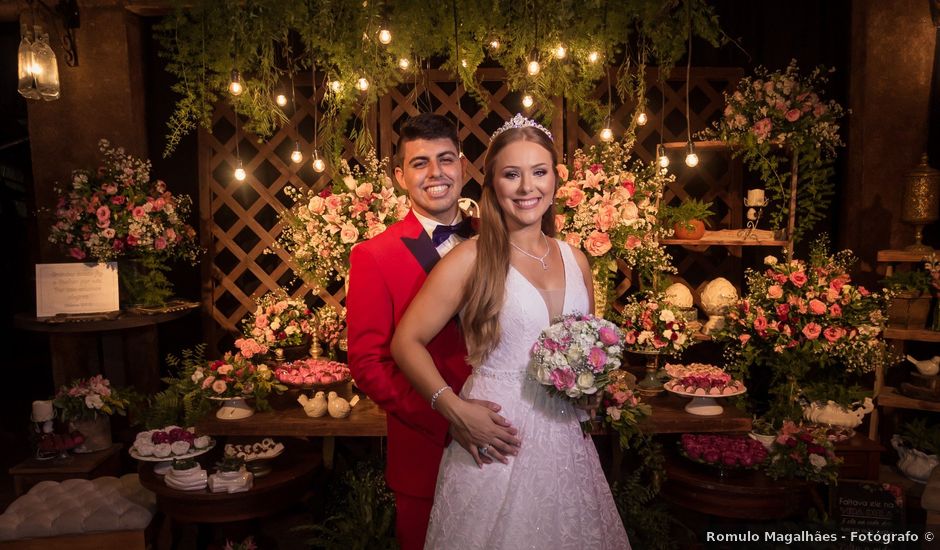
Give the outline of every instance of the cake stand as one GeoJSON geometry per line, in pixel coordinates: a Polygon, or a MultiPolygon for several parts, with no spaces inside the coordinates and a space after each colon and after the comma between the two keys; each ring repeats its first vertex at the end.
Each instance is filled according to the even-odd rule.
{"type": "Polygon", "coordinates": [[[684,407],[685,411],[691,414],[701,416],[713,416],[720,415],[723,411],[723,407],[717,403],[716,398],[730,397],[740,395],[746,393],[746,388],[742,385],[738,392],[719,395],[703,395],[685,392],[676,388],[678,380],[671,380],[664,385],[664,389],[674,394],[685,397],[692,397],[691,401],[684,407]]]}

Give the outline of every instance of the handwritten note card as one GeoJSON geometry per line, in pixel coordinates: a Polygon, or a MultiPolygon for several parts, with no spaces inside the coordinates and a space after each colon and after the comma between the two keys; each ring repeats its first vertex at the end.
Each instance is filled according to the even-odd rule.
{"type": "Polygon", "coordinates": [[[119,309],[118,272],[116,261],[107,263],[92,263],[36,264],[36,275],[37,317],[47,317],[59,314],[83,314],[115,311],[119,309]]]}

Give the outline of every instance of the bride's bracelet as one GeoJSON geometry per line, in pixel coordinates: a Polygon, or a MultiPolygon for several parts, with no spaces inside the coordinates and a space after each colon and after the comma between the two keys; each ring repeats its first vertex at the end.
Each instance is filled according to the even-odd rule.
{"type": "Polygon", "coordinates": [[[453,390],[450,385],[445,385],[432,394],[430,401],[430,407],[435,410],[435,405],[437,400],[443,392],[449,389],[453,390]]]}

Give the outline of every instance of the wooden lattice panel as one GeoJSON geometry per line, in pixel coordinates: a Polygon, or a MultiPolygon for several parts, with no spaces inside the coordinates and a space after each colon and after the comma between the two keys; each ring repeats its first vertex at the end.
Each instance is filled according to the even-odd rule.
{"type": "MultiPolygon", "coordinates": [[[[208,314],[204,328],[211,355],[229,349],[242,319],[254,308],[254,300],[270,290],[283,286],[293,297],[304,298],[312,307],[324,302],[340,309],[346,294],[340,282],[312,296],[310,288],[294,276],[291,259],[284,251],[266,254],[281,230],[277,215],[293,203],[283,190],[289,184],[302,190],[319,190],[328,185],[333,167],[323,174],[315,174],[310,165],[315,119],[323,89],[322,82],[314,98],[312,85],[296,87],[296,111],[288,112],[291,120],[265,143],[239,129],[239,153],[248,177],[241,183],[231,176],[237,162],[234,111],[224,103],[215,112],[211,132],[199,132],[200,185],[200,215],[202,243],[208,252],[203,264],[203,303],[208,314]],[[297,166],[288,158],[297,140],[308,158],[297,166]]],[[[483,178],[483,158],[491,133],[517,112],[525,112],[521,104],[522,92],[508,90],[503,69],[480,69],[477,76],[488,97],[487,109],[482,108],[450,74],[439,70],[424,70],[383,97],[362,123],[373,133],[380,158],[394,156],[398,128],[407,117],[422,112],[438,112],[459,121],[459,136],[468,162],[466,195],[476,197],[483,178]]],[[[682,161],[684,154],[673,150],[671,168],[678,178],[663,197],[666,203],[692,197],[715,201],[722,227],[735,227],[741,220],[741,172],[738,164],[730,161],[726,151],[699,152],[702,162],[696,170],[686,169],[682,161]]],[[[685,71],[675,71],[661,88],[655,69],[647,72],[648,124],[637,128],[635,153],[644,160],[652,159],[662,131],[662,141],[685,141],[685,71]]],[[[699,131],[719,115],[723,106],[721,92],[733,86],[741,75],[740,69],[694,69],[690,97],[692,130],[699,131]]],[[[740,272],[739,259],[721,247],[713,247],[713,251],[703,254],[671,249],[680,272],[692,283],[721,274],[740,272]]],[[[561,99],[557,99],[551,126],[558,154],[570,158],[575,149],[597,143],[596,131],[579,119],[576,112],[566,112],[561,99]]],[[[620,102],[614,93],[612,108],[612,128],[616,134],[622,134],[634,113],[634,105],[620,102]]],[[[629,273],[622,267],[616,290],[620,297],[629,287],[629,273]]],[[[358,160],[354,143],[344,137],[344,158],[358,160]]],[[[602,80],[595,89],[595,97],[607,101],[608,83],[602,80]]]]}

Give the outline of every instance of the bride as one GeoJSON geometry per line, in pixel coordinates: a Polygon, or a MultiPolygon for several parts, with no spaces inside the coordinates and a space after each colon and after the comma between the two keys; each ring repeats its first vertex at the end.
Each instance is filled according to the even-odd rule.
{"type": "Polygon", "coordinates": [[[561,548],[624,549],[630,546],[591,439],[583,437],[575,408],[569,401],[553,396],[526,375],[530,349],[543,329],[558,315],[593,311],[591,274],[584,254],[555,238],[553,206],[558,176],[551,134],[537,123],[517,115],[493,135],[485,160],[479,238],[463,242],[436,266],[398,325],[392,345],[394,359],[416,388],[457,430],[469,435],[470,443],[466,453],[455,440],[447,447],[440,468],[425,547],[431,549],[561,548]],[[424,346],[459,312],[473,370],[458,397],[444,382],[424,346]],[[484,399],[500,403],[502,416],[518,429],[521,447],[502,440],[486,410],[465,400],[484,399]]]}

